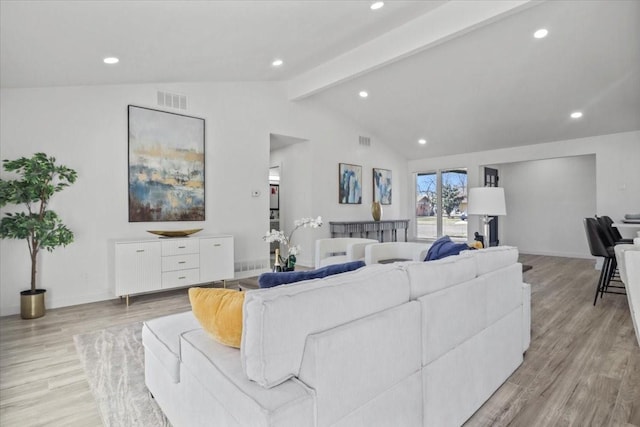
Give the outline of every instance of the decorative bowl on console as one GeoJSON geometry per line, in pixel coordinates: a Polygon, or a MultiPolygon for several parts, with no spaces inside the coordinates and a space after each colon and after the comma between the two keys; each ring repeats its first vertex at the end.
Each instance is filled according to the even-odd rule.
{"type": "Polygon", "coordinates": [[[197,229],[175,230],[147,230],[147,232],[164,237],[185,237],[203,230],[201,227],[197,229]]]}

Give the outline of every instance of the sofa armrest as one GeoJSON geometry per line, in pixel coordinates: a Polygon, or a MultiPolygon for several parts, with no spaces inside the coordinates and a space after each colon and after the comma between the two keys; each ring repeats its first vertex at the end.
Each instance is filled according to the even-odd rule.
{"type": "Polygon", "coordinates": [[[366,246],[374,243],[378,243],[377,241],[373,240],[369,242],[355,243],[348,246],[347,249],[347,261],[351,261],[364,260],[365,256],[365,250],[366,246]]]}
{"type": "Polygon", "coordinates": [[[350,258],[349,255],[350,248],[354,245],[374,243],[377,243],[377,240],[361,238],[338,238],[317,239],[315,243],[315,257],[314,266],[317,268],[332,264],[343,263],[349,261],[354,261],[365,258],[363,255],[357,258],[350,258]]]}

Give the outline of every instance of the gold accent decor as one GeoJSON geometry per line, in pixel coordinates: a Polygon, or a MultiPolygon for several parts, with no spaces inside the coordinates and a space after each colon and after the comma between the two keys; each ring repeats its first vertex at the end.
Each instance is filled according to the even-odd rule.
{"type": "Polygon", "coordinates": [[[20,292],[21,310],[21,319],[33,319],[43,317],[45,314],[45,300],[44,298],[46,290],[42,289],[36,289],[36,293],[32,293],[31,291],[24,291],[20,292]]]}
{"type": "Polygon", "coordinates": [[[371,211],[374,221],[380,221],[382,216],[382,208],[380,202],[373,202],[371,206],[371,211]]]}
{"type": "Polygon", "coordinates": [[[202,227],[198,229],[176,230],[147,230],[147,232],[158,235],[164,237],[185,237],[203,230],[202,227]]]}

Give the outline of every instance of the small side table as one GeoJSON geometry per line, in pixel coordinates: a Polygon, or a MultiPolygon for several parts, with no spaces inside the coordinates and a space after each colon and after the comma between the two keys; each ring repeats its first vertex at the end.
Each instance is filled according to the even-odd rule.
{"type": "Polygon", "coordinates": [[[258,281],[258,277],[249,277],[251,278],[247,278],[241,279],[239,280],[238,285],[240,291],[246,291],[250,290],[259,289],[258,281]]]}

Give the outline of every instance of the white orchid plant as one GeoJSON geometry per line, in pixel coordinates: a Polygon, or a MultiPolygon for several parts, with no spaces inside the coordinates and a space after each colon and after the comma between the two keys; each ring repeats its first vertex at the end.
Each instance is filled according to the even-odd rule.
{"type": "Polygon", "coordinates": [[[278,242],[286,246],[287,246],[287,254],[290,256],[297,256],[301,250],[300,245],[292,245],[292,238],[296,230],[300,228],[317,228],[321,227],[323,223],[322,219],[319,215],[317,218],[303,218],[294,222],[294,228],[287,237],[283,231],[273,229],[269,231],[263,236],[263,240],[270,243],[274,242],[278,242]]]}

